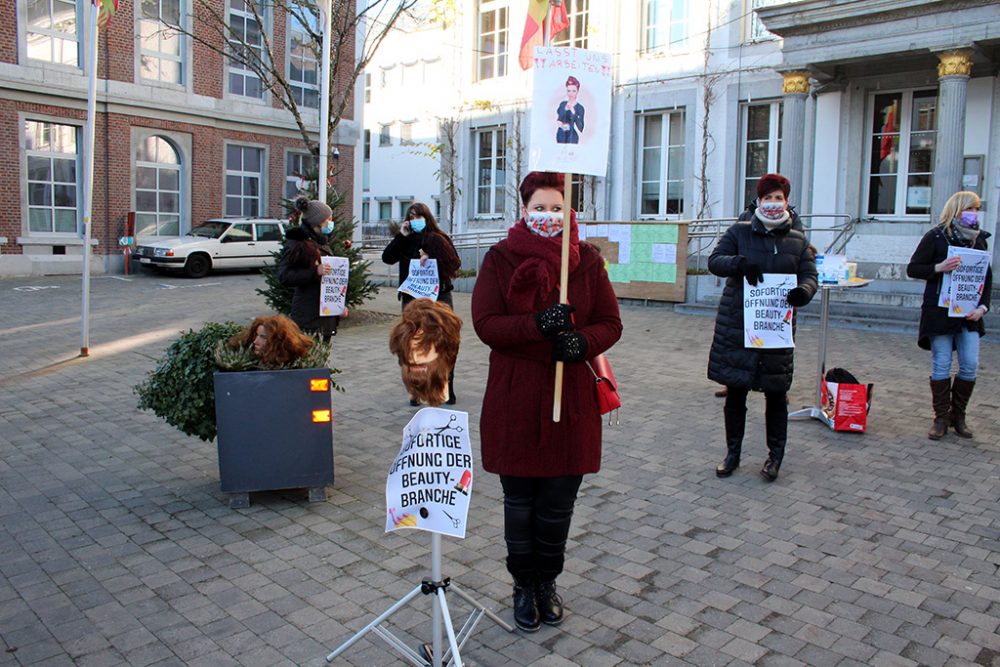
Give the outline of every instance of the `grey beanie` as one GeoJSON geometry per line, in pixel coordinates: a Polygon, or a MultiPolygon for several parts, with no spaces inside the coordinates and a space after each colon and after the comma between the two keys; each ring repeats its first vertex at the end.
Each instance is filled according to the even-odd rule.
{"type": "Polygon", "coordinates": [[[332,216],[332,209],[326,204],[318,200],[310,200],[305,197],[299,197],[295,202],[295,207],[301,214],[301,220],[310,226],[319,229],[323,224],[327,220],[332,216]]]}

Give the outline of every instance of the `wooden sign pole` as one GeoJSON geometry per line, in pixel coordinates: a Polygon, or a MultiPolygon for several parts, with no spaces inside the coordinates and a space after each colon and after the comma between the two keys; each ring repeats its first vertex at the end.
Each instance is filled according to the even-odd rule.
{"type": "MultiPolygon", "coordinates": [[[[564,215],[564,223],[562,233],[560,272],[560,290],[559,303],[568,304],[568,284],[570,239],[572,212],[571,208],[573,187],[571,173],[565,173],[565,180],[563,213],[564,215]]],[[[561,401],[564,372],[564,362],[556,361],[553,409],[552,420],[559,423],[561,416],[561,401]]]]}

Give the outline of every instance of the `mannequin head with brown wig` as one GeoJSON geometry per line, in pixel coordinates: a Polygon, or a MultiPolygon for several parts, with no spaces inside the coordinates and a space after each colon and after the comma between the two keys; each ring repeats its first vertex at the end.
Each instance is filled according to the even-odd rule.
{"type": "Polygon", "coordinates": [[[306,355],[314,343],[313,339],[302,333],[298,326],[288,317],[281,315],[263,316],[255,318],[247,329],[230,340],[230,346],[252,347],[254,354],[260,361],[263,366],[283,366],[306,355]]]}
{"type": "Polygon", "coordinates": [[[435,406],[444,403],[448,395],[448,377],[456,362],[460,341],[461,320],[448,306],[424,299],[417,299],[408,304],[390,333],[389,350],[398,357],[403,382],[410,394],[420,401],[435,406]]]}

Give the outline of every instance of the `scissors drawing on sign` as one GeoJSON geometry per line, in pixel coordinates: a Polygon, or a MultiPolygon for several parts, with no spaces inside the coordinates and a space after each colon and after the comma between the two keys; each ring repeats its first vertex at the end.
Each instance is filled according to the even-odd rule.
{"type": "Polygon", "coordinates": [[[461,524],[461,520],[453,517],[446,511],[444,511],[445,515],[451,520],[455,528],[459,528],[461,524]]]}
{"type": "Polygon", "coordinates": [[[453,430],[459,433],[463,431],[463,426],[452,426],[453,423],[457,421],[458,418],[457,415],[451,415],[448,423],[440,427],[436,427],[436,433],[440,434],[448,430],[453,430]]]}

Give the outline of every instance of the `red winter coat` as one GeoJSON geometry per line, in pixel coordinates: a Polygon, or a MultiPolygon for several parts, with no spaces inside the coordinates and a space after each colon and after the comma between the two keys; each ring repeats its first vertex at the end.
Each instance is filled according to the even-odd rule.
{"type": "MultiPolygon", "coordinates": [[[[472,321],[479,338],[491,348],[489,371],[480,422],[482,461],[485,470],[497,474],[528,477],[551,477],[598,472],[601,459],[601,423],[593,375],[583,362],[565,363],[560,423],[552,422],[555,366],[552,356],[552,343],[539,333],[533,315],[558,302],[558,285],[529,312],[512,312],[507,301],[507,291],[516,267],[527,258],[514,253],[506,239],[495,245],[485,256],[472,295],[472,321]]],[[[617,300],[598,250],[590,244],[580,243],[580,263],[569,276],[569,301],[575,308],[575,328],[586,337],[590,358],[610,348],[620,338],[622,327],[617,300]]]]}

